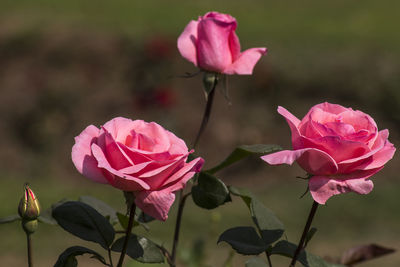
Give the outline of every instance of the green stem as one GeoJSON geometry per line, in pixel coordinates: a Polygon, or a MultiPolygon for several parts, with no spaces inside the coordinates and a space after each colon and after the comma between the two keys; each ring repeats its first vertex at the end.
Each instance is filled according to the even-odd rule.
{"type": "Polygon", "coordinates": [[[126,233],[124,242],[120,257],[118,262],[117,267],[122,267],[122,266],[127,249],[131,233],[133,227],[134,219],[135,214],[136,206],[133,201],[130,210],[128,225],[128,226],[126,230],[126,233]]]}
{"type": "Polygon", "coordinates": [[[31,234],[26,233],[27,239],[27,244],[28,260],[28,265],[29,267],[33,267],[32,249],[32,245],[31,234]]]}
{"type": "MultiPolygon", "coordinates": [[[[183,195],[183,189],[179,191],[179,204],[176,222],[174,234],[174,238],[172,248],[171,257],[169,262],[171,267],[176,267],[176,255],[179,238],[181,223],[183,211],[186,199],[190,194],[183,195]]],[[[207,101],[206,106],[200,127],[193,144],[193,149],[195,149],[208,123],[210,116],[214,98],[216,87],[218,82],[218,78],[216,75],[210,92],[207,97],[207,101]]]]}
{"type": "Polygon", "coordinates": [[[190,194],[183,195],[183,190],[181,190],[179,194],[179,205],[178,210],[176,223],[175,228],[174,237],[173,246],[170,259],[170,265],[171,267],[175,267],[176,265],[176,257],[177,247],[179,240],[179,235],[180,231],[181,223],[185,202],[187,198],[190,194]]]}
{"type": "Polygon", "coordinates": [[[268,262],[269,267],[272,267],[272,264],[269,253],[266,251],[266,253],[265,251],[268,262]]]}
{"type": "Polygon", "coordinates": [[[112,249],[108,248],[108,253],[110,264],[110,265],[108,266],[113,267],[113,263],[112,259],[111,250],[112,249]]]}
{"type": "Polygon", "coordinates": [[[214,81],[213,86],[211,90],[208,95],[207,100],[206,107],[203,116],[201,124],[195,140],[193,146],[193,150],[197,146],[198,142],[208,123],[211,112],[213,102],[216,89],[215,89],[217,84],[218,78],[217,80],[217,76],[214,81]]]}
{"type": "Polygon", "coordinates": [[[311,209],[305,226],[300,240],[293,257],[289,267],[294,267],[298,258],[299,255],[304,248],[304,242],[309,231],[315,214],[319,205],[316,201],[314,201],[311,209]]]}

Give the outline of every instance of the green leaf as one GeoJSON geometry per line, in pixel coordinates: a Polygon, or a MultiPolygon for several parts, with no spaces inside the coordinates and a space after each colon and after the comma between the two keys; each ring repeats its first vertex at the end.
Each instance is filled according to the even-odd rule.
{"type": "Polygon", "coordinates": [[[63,229],[84,240],[96,242],[106,249],[112,244],[115,236],[115,232],[112,226],[107,219],[93,208],[83,202],[75,201],[69,201],[58,206],[52,211],[52,216],[63,229]]]}
{"type": "Polygon", "coordinates": [[[230,193],[236,196],[238,196],[242,198],[242,199],[245,203],[250,210],[251,200],[256,197],[251,193],[251,192],[246,189],[242,188],[238,188],[231,186],[227,187],[229,188],[230,193]]]}
{"type": "Polygon", "coordinates": [[[155,220],[156,219],[151,216],[147,214],[142,211],[141,211],[138,216],[137,219],[138,222],[143,223],[148,223],[155,220]]]}
{"type": "Polygon", "coordinates": [[[231,200],[228,188],[226,186],[222,181],[215,177],[207,173],[201,172],[198,178],[198,184],[192,187],[192,197],[195,204],[200,207],[207,209],[213,209],[231,200]]]}
{"type": "Polygon", "coordinates": [[[251,215],[254,222],[259,230],[264,241],[268,245],[269,245],[278,240],[283,235],[284,231],[284,226],[282,222],[278,219],[272,211],[267,208],[250,192],[246,190],[233,187],[229,187],[230,192],[234,195],[241,197],[250,210],[251,215]]]}
{"type": "Polygon", "coordinates": [[[280,146],[272,144],[267,145],[263,144],[256,144],[254,145],[243,145],[238,147],[223,161],[218,165],[206,171],[207,172],[211,174],[213,174],[226,167],[231,165],[236,162],[241,160],[251,155],[258,155],[260,156],[282,150],[280,146]]]}
{"type": "Polygon", "coordinates": [[[265,251],[267,248],[266,244],[263,241],[258,235],[256,231],[253,227],[234,227],[236,228],[231,228],[222,233],[219,238],[217,243],[224,241],[231,245],[234,250],[241,254],[246,255],[257,255],[265,251]]]}
{"type": "Polygon", "coordinates": [[[317,231],[317,228],[313,227],[312,227],[307,234],[305,240],[304,244],[304,248],[306,247],[317,231]]]}
{"type": "Polygon", "coordinates": [[[0,224],[10,223],[18,220],[21,220],[21,217],[17,214],[15,215],[11,215],[6,217],[0,218],[0,224]]]}
{"type": "MultiPolygon", "coordinates": [[[[164,262],[164,257],[162,252],[158,246],[153,242],[149,239],[132,234],[128,242],[127,255],[136,260],[143,263],[160,263],[164,262]]],[[[122,252],[123,243],[124,243],[125,236],[116,240],[110,249],[117,252],[122,252]]]]}
{"type": "Polygon", "coordinates": [[[263,203],[254,198],[253,198],[251,202],[250,209],[251,214],[254,222],[257,226],[260,231],[261,231],[261,235],[265,243],[269,245],[276,241],[283,235],[284,231],[284,226],[282,222],[276,217],[274,213],[263,205],[263,203]]]}
{"type": "Polygon", "coordinates": [[[253,258],[252,258],[245,262],[245,267],[268,267],[268,266],[261,258],[255,257],[253,258]]]}
{"type": "Polygon", "coordinates": [[[94,251],[90,249],[84,247],[78,246],[74,246],[67,249],[61,254],[60,255],[57,261],[54,266],[55,267],[74,267],[78,266],[78,261],[77,263],[76,256],[77,256],[85,254],[91,254],[93,259],[94,258],[98,260],[105,265],[107,265],[106,261],[105,260],[101,255],[94,251]]]}
{"type": "MultiPolygon", "coordinates": [[[[300,262],[303,266],[308,267],[345,267],[344,265],[329,263],[325,261],[320,257],[307,252],[303,250],[299,255],[297,261],[300,262]]],[[[270,250],[270,254],[273,255],[281,255],[286,257],[293,258],[295,252],[297,247],[298,246],[294,244],[284,240],[282,240],[275,244],[275,246],[270,250]]]]}
{"type": "Polygon", "coordinates": [[[96,198],[89,196],[80,196],[78,200],[79,201],[89,205],[90,206],[96,210],[102,215],[105,217],[109,217],[109,220],[111,224],[115,224],[119,221],[118,220],[116,213],[117,211],[106,203],[96,198]]]}

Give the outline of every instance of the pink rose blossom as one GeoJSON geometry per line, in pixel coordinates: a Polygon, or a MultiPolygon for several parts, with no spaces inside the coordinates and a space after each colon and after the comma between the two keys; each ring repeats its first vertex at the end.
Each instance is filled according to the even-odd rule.
{"type": "Polygon", "coordinates": [[[237,25],[236,19],[229,15],[216,12],[210,12],[199,18],[197,21],[192,20],[185,28],[183,32],[178,39],[177,46],[182,56],[195,65],[204,70],[214,72],[228,74],[236,74],[247,75],[251,74],[255,65],[261,57],[267,52],[267,48],[252,48],[240,53],[240,46],[239,39],[235,32],[237,25]]]}
{"type": "Polygon", "coordinates": [[[387,129],[379,131],[375,122],[370,116],[360,111],[334,104],[322,103],[313,107],[301,121],[284,108],[279,106],[278,111],[287,121],[291,129],[293,150],[287,150],[263,156],[263,160],[272,165],[281,164],[291,164],[295,161],[312,176],[309,181],[309,189],[314,200],[322,205],[333,195],[350,192],[362,194],[367,194],[373,190],[373,182],[367,178],[380,171],[393,156],[396,150],[394,146],[388,139],[389,133],[387,129]]]}
{"type": "Polygon", "coordinates": [[[72,161],[79,172],[93,181],[110,185],[124,191],[134,192],[136,205],[146,213],[159,220],[167,220],[169,210],[175,199],[174,191],[182,189],[186,183],[195,173],[199,172],[204,162],[203,158],[197,158],[187,163],[188,155],[194,151],[189,151],[184,141],[154,122],[148,123],[141,120],[133,120],[119,117],[111,120],[99,129],[92,125],[88,126],[80,135],[75,138],[75,144],[72,149],[72,161]]]}

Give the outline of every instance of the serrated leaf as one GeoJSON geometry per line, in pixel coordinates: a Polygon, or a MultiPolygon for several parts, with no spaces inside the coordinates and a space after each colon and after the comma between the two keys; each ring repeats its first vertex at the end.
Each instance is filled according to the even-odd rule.
{"type": "Polygon", "coordinates": [[[263,241],[258,235],[256,231],[253,227],[234,227],[236,228],[231,228],[222,233],[219,238],[217,244],[223,241],[231,245],[232,248],[239,253],[245,255],[257,255],[265,251],[267,248],[266,244],[263,241]]]}
{"type": "Polygon", "coordinates": [[[369,245],[365,245],[354,247],[348,250],[343,253],[341,259],[341,263],[347,265],[351,265],[360,263],[380,257],[395,252],[395,250],[393,249],[374,244],[367,244],[369,245]]]}
{"type": "Polygon", "coordinates": [[[94,251],[90,249],[84,247],[78,246],[74,246],[67,249],[61,254],[60,255],[57,261],[54,266],[55,267],[76,267],[78,264],[76,257],[77,256],[85,254],[91,254],[93,259],[94,258],[98,260],[105,265],[107,265],[106,261],[105,260],[101,255],[94,251]]]}
{"type": "Polygon", "coordinates": [[[192,187],[192,197],[195,204],[200,207],[207,209],[213,209],[227,202],[231,201],[229,191],[225,184],[219,179],[207,173],[201,172],[198,178],[198,184],[192,187]]]}
{"type": "Polygon", "coordinates": [[[58,206],[52,211],[52,216],[63,229],[84,240],[96,242],[106,249],[112,244],[115,236],[115,231],[109,221],[92,207],[82,202],[76,201],[69,201],[58,206]]]}
{"type": "MultiPolygon", "coordinates": [[[[158,246],[153,242],[149,239],[132,234],[129,240],[126,254],[132,258],[140,262],[145,263],[160,263],[164,262],[164,257],[162,252],[158,246]]],[[[125,237],[121,237],[115,241],[111,248],[111,250],[121,253],[125,237]]]]}
{"type": "Polygon", "coordinates": [[[264,155],[282,150],[280,146],[272,144],[264,145],[266,144],[257,144],[253,145],[243,145],[236,148],[226,159],[216,166],[206,171],[207,172],[211,174],[213,174],[224,168],[229,166],[236,162],[241,160],[251,155],[260,155],[258,156],[264,155]]]}
{"type": "MultiPolygon", "coordinates": [[[[325,261],[320,257],[307,252],[303,250],[300,253],[297,260],[299,262],[304,266],[307,267],[346,267],[344,266],[339,264],[329,263],[325,261]]],[[[280,255],[285,256],[289,258],[293,258],[295,252],[297,247],[298,246],[285,240],[283,240],[278,242],[274,245],[270,251],[271,256],[272,255],[280,255]]]]}
{"type": "Polygon", "coordinates": [[[109,217],[109,220],[111,224],[116,224],[118,221],[116,214],[117,211],[106,203],[98,199],[91,196],[80,196],[78,200],[79,201],[87,204],[96,210],[102,215],[105,217],[109,217]]]}
{"type": "Polygon", "coordinates": [[[259,230],[264,241],[268,245],[280,239],[284,232],[284,226],[282,222],[278,219],[272,211],[267,208],[250,192],[246,190],[233,187],[229,187],[230,191],[233,195],[240,196],[245,203],[248,207],[250,211],[253,220],[259,230]]]}
{"type": "Polygon", "coordinates": [[[252,258],[245,262],[245,267],[268,267],[267,263],[262,260],[261,258],[255,257],[253,258],[252,258]]]}
{"type": "Polygon", "coordinates": [[[11,215],[6,217],[0,218],[0,224],[10,223],[16,221],[21,220],[20,216],[17,214],[15,215],[11,215]]]}

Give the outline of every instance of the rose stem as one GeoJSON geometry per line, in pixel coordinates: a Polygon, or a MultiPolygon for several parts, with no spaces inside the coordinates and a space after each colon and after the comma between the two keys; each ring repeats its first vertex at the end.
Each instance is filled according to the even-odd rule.
{"type": "Polygon", "coordinates": [[[218,80],[216,76],[214,80],[213,86],[209,94],[208,94],[206,106],[203,116],[200,128],[198,132],[195,140],[193,145],[193,149],[195,149],[196,145],[197,145],[199,140],[207,125],[211,112],[213,102],[216,89],[215,90],[218,80]]]}
{"type": "Polygon", "coordinates": [[[305,226],[300,240],[293,257],[289,267],[294,267],[296,263],[298,257],[301,251],[303,250],[304,246],[304,242],[307,235],[311,226],[313,219],[319,205],[316,201],[314,201],[311,209],[305,226]]]}
{"type": "Polygon", "coordinates": [[[27,244],[28,260],[28,265],[29,267],[33,267],[32,250],[32,245],[31,234],[28,233],[26,234],[27,238],[27,244]]]}
{"type": "Polygon", "coordinates": [[[176,258],[176,251],[179,239],[179,235],[181,222],[183,211],[184,206],[187,198],[190,194],[187,194],[182,196],[183,192],[181,189],[179,196],[179,205],[176,223],[175,229],[173,246],[171,256],[171,267],[175,267],[176,266],[175,262],[176,258]]]}
{"type": "MultiPolygon", "coordinates": [[[[186,199],[189,194],[183,195],[183,189],[179,191],[179,203],[176,223],[175,228],[174,237],[171,256],[171,260],[170,267],[176,267],[175,259],[176,261],[176,252],[179,240],[179,236],[183,211],[186,199]]],[[[218,82],[218,77],[216,76],[214,80],[213,86],[207,98],[206,108],[205,109],[200,127],[193,145],[193,150],[198,143],[198,142],[208,123],[211,112],[213,102],[216,89],[216,86],[218,82]]]]}
{"type": "Polygon", "coordinates": [[[126,230],[126,233],[124,242],[123,246],[117,267],[122,267],[128,244],[128,243],[131,233],[133,226],[134,219],[136,207],[135,203],[133,202],[130,208],[130,212],[129,217],[128,226],[126,230]]]}

